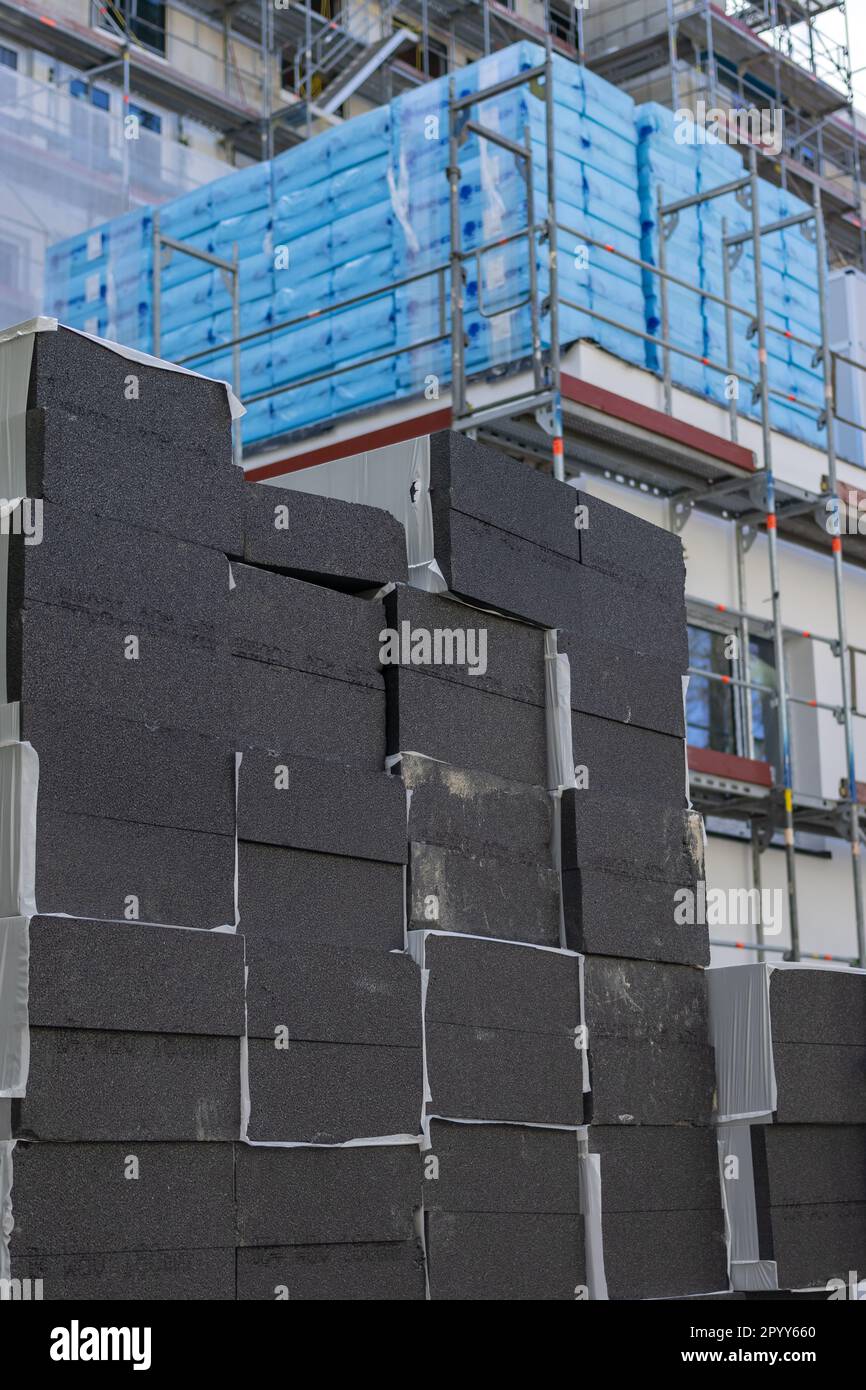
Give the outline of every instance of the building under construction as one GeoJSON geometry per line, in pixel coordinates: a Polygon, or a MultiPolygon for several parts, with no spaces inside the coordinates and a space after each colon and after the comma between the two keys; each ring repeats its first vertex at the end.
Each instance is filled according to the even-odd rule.
{"type": "Polygon", "coordinates": [[[4,743],[19,851],[0,927],[0,1198],[16,1222],[0,1254],[0,1280],[51,1279],[58,1296],[114,1297],[138,1250],[143,1297],[172,1298],[194,1277],[212,1298],[625,1299],[817,1297],[866,1258],[866,1190],[863,1186],[866,906],[861,849],[866,831],[866,187],[866,120],[855,108],[846,6],[813,0],[543,0],[89,2],[0,0],[0,127],[12,197],[0,220],[3,313],[10,451],[8,495],[44,505],[46,543],[10,542],[4,743]],[[149,1215],[109,1198],[105,1227],[72,1201],[60,1243],[41,1195],[66,1171],[111,1191],[114,1155],[133,1140],[158,1141],[176,1253],[160,1264],[149,1215]],[[183,967],[203,980],[190,1013],[170,928],[188,928],[183,967]],[[134,1002],[114,995],[139,961],[150,984],[134,1002]],[[439,1166],[418,1201],[417,1149],[439,1166]],[[85,1103],[91,1077],[112,1101],[85,1103]]]}

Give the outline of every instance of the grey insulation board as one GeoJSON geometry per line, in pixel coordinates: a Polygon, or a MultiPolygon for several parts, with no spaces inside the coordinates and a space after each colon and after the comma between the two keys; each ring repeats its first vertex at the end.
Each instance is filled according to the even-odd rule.
{"type": "Polygon", "coordinates": [[[371,588],[407,579],[406,540],[402,526],[390,513],[375,507],[252,483],[248,486],[244,514],[244,561],[348,590],[371,588]]]}
{"type": "Polygon", "coordinates": [[[434,926],[445,931],[500,938],[556,947],[560,946],[560,879],[555,869],[541,865],[454,851],[435,845],[411,843],[409,866],[408,920],[410,930],[434,926]]]}
{"type": "Polygon", "coordinates": [[[431,1300],[518,1301],[575,1300],[581,1287],[585,1298],[586,1276],[583,1217],[569,1214],[473,1213],[435,1211],[426,1216],[426,1240],[431,1300]]]}
{"type": "Polygon", "coordinates": [[[724,1217],[720,1209],[649,1212],[612,1212],[603,1210],[602,1219],[605,1271],[609,1298],[613,1300],[672,1298],[716,1292],[725,1287],[728,1281],[724,1217]]]}
{"type": "Polygon", "coordinates": [[[674,1212],[708,1210],[721,1214],[722,1201],[716,1132],[711,1129],[684,1125],[636,1126],[591,1124],[588,1131],[589,1152],[599,1154],[604,1211],[619,1213],[674,1212]]]}
{"type": "Polygon", "coordinates": [[[576,501],[584,510],[580,535],[581,546],[580,557],[583,564],[599,570],[629,578],[662,590],[674,600],[682,600],[684,592],[685,568],[682,542],[678,535],[582,490],[576,490],[576,501]]]}
{"type": "Polygon", "coordinates": [[[425,1010],[426,1023],[465,1026],[480,1031],[498,1029],[545,1034],[574,1043],[575,1030],[580,1023],[579,961],[575,956],[557,951],[539,950],[516,943],[474,940],[465,937],[428,935],[425,942],[425,966],[429,973],[425,1010]]]}
{"type": "Polygon", "coordinates": [[[20,1143],[14,1148],[12,1198],[15,1225],[10,1247],[12,1262],[21,1256],[101,1253],[108,1251],[152,1251],[158,1240],[161,1250],[230,1249],[235,1245],[235,1215],[232,1143],[142,1143],[131,1155],[128,1143],[38,1144],[20,1143]],[[129,1176],[136,1170],[129,1158],[137,1160],[137,1176],[129,1176]]]}
{"type": "Polygon", "coordinates": [[[583,630],[579,635],[561,628],[557,634],[557,650],[569,657],[571,707],[577,711],[684,738],[685,732],[682,687],[683,668],[681,663],[659,654],[651,655],[623,645],[615,639],[618,634],[614,626],[613,634],[583,630]]]}
{"type": "Polygon", "coordinates": [[[574,1215],[580,1212],[579,1170],[577,1140],[573,1132],[520,1126],[456,1124],[435,1120],[430,1123],[431,1152],[437,1161],[435,1167],[425,1164],[424,1209],[457,1212],[565,1213],[574,1215]]]}
{"type": "Polygon", "coordinates": [[[446,531],[449,511],[461,512],[577,561],[581,559],[581,535],[576,523],[576,509],[579,499],[573,488],[458,431],[440,431],[430,436],[430,485],[437,544],[446,531]]]}
{"type": "Polygon", "coordinates": [[[749,1128],[757,1202],[760,1207],[819,1205],[835,1202],[848,1203],[866,1202],[866,1126],[838,1124],[753,1124],[749,1128]]]}
{"type": "Polygon", "coordinates": [[[424,1301],[426,1297],[424,1257],[418,1242],[402,1242],[259,1248],[241,1248],[237,1255],[237,1297],[238,1301],[287,1299],[294,1301],[424,1301]]]}
{"type": "Polygon", "coordinates": [[[228,620],[229,568],[226,557],[212,549],[125,522],[43,501],[40,544],[30,545],[23,535],[11,535],[9,545],[7,608],[12,623],[23,601],[81,609],[109,616],[135,634],[141,629],[175,639],[212,645],[225,641],[228,620]]]}
{"type": "Polygon", "coordinates": [[[408,839],[461,852],[504,857],[512,861],[546,865],[551,864],[552,799],[543,785],[533,786],[472,768],[451,765],[404,752],[398,766],[408,795],[408,839]]]}
{"type": "Polygon", "coordinates": [[[386,619],[382,602],[358,597],[250,565],[232,563],[231,570],[233,583],[228,600],[228,644],[232,653],[330,678],[343,680],[381,690],[383,679],[379,664],[380,635],[386,619]]]}
{"type": "Polygon", "coordinates": [[[770,1016],[773,1042],[862,1046],[866,1037],[866,974],[845,970],[807,967],[803,968],[772,970],[769,979],[770,1016]]]}
{"type": "Polygon", "coordinates": [[[635,653],[644,653],[655,659],[663,652],[666,659],[685,670],[689,664],[685,603],[675,603],[644,584],[593,569],[453,510],[449,515],[450,549],[435,555],[452,592],[483,607],[488,606],[540,626],[567,630],[575,639],[604,637],[635,653]]]}
{"type": "Polygon", "coordinates": [[[589,956],[584,963],[586,1021],[591,1035],[638,1040],[675,1041],[703,1045],[709,1041],[707,986],[704,971],[682,965],[589,956]]]}
{"type": "Polygon", "coordinates": [[[235,832],[235,755],[229,741],[209,738],[195,731],[156,727],[91,709],[57,706],[47,707],[37,705],[25,710],[26,735],[40,758],[39,803],[40,811],[66,812],[232,836],[235,832]]]}
{"type": "Polygon", "coordinates": [[[593,1125],[708,1125],[713,1122],[715,1081],[714,1056],[712,1047],[646,1038],[638,1039],[598,1037],[589,1032],[590,1086],[590,1118],[593,1125]]]}
{"type": "Polygon", "coordinates": [[[15,1258],[12,1267],[13,1278],[42,1280],[42,1296],[45,1301],[79,1302],[152,1301],[235,1301],[235,1253],[233,1249],[201,1249],[197,1250],[155,1250],[56,1255],[15,1258]]]}
{"type": "Polygon", "coordinates": [[[694,887],[697,880],[704,877],[703,835],[700,817],[676,804],[667,805],[637,797],[608,794],[590,789],[564,789],[561,812],[562,864],[564,869],[598,870],[636,877],[642,876],[674,885],[694,887]]]}
{"type": "Polygon", "coordinates": [[[866,1124],[866,1046],[773,1042],[773,1058],[777,1090],[776,1120],[780,1123],[866,1124]]]}
{"type": "Polygon", "coordinates": [[[546,737],[544,709],[408,669],[390,667],[386,672],[387,720],[387,753],[415,752],[448,763],[539,786],[546,783],[546,737]]]}
{"type": "Polygon", "coordinates": [[[240,1128],[240,1046],[237,1038],[30,1027],[30,1066],[26,1098],[12,1103],[13,1137],[49,1142],[234,1140],[240,1128]]]}
{"type": "Polygon", "coordinates": [[[243,503],[245,488],[242,470],[232,464],[230,438],[221,444],[217,454],[194,438],[186,438],[181,452],[178,439],[159,427],[147,430],[94,413],[55,408],[30,410],[26,418],[26,462],[27,496],[72,509],[87,511],[170,535],[230,555],[240,555],[243,545],[243,503]]]}
{"type": "Polygon", "coordinates": [[[239,841],[238,846],[238,893],[240,920],[239,930],[251,937],[266,937],[289,944],[326,944],[388,950],[402,950],[404,939],[404,866],[239,841]]]}
{"type": "Polygon", "coordinates": [[[379,1145],[363,1147],[312,1149],[259,1148],[235,1145],[238,1230],[238,1244],[243,1247],[303,1246],[369,1242],[410,1242],[414,1237],[414,1211],[421,1206],[421,1156],[416,1145],[379,1145]]]}
{"type": "Polygon", "coordinates": [[[90,338],[61,325],[56,331],[35,333],[27,404],[28,408],[60,409],[76,414],[93,412],[97,402],[99,414],[132,431],[154,431],[168,435],[180,455],[191,445],[209,452],[217,463],[231,466],[231,412],[225,384],[196,375],[134,361],[90,338]]]}
{"type": "Polygon", "coordinates": [[[27,602],[19,612],[20,622],[9,629],[7,645],[7,699],[22,702],[21,738],[28,738],[28,706],[55,709],[83,708],[115,717],[170,728],[190,729],[215,738],[229,731],[227,691],[229,671],[224,653],[155,635],[141,633],[136,650],[128,641],[128,627],[96,614],[27,602]]]}
{"type": "Polygon", "coordinates": [[[574,1036],[512,1028],[447,1023],[427,1020],[425,1031],[425,1055],[430,1094],[429,1113],[456,1119],[498,1121],[522,1124],[576,1126],[584,1122],[582,1055],[576,1048],[574,1036]]]}
{"type": "Polygon", "coordinates": [[[401,779],[383,771],[370,773],[337,763],[248,748],[243,754],[238,776],[237,826],[239,838],[250,841],[400,864],[406,863],[406,795],[401,779]]]}
{"type": "Polygon", "coordinates": [[[29,923],[29,1015],[31,1027],[103,1029],[124,1033],[136,1032],[240,1037],[244,1031],[244,941],[239,935],[165,928],[150,925],[35,916],[29,923]]]}
{"type": "Polygon", "coordinates": [[[422,1048],[409,1046],[292,1041],[282,1049],[273,1040],[252,1037],[248,1043],[250,1106],[248,1137],[257,1142],[297,1142],[313,1144],[342,1144],[351,1140],[384,1136],[413,1135],[419,1133],[423,1091],[422,1048]]]}
{"type": "Polygon", "coordinates": [[[298,1041],[364,1044],[419,1048],[421,1044],[421,975],[415,963],[404,953],[317,946],[294,947],[252,937],[246,943],[247,983],[247,1030],[250,1037],[274,1039],[276,1028],[285,1027],[292,1045],[298,1041]]]}
{"type": "Polygon", "coordinates": [[[227,657],[226,724],[239,749],[247,744],[320,759],[351,763],[377,772],[383,769],[385,754],[386,713],[384,691],[240,657],[227,657]]]}
{"type": "Polygon", "coordinates": [[[386,595],[384,604],[388,630],[394,634],[394,654],[399,662],[447,680],[544,707],[545,695],[544,631],[535,627],[472,607],[443,595],[435,595],[401,584],[386,595]]]}
{"type": "Polygon", "coordinates": [[[761,1258],[775,1260],[779,1288],[784,1289],[826,1288],[830,1280],[840,1280],[847,1286],[850,1271],[861,1272],[866,1264],[866,1202],[772,1207],[759,1216],[759,1231],[765,1221],[759,1248],[761,1258]]]}
{"type": "Polygon", "coordinates": [[[75,815],[46,813],[37,816],[36,902],[38,912],[88,918],[127,920],[206,929],[235,924],[235,850],[233,837],[149,826],[139,823],[75,815]]]}
{"type": "Polygon", "coordinates": [[[572,752],[576,768],[586,768],[585,785],[589,791],[607,797],[634,797],[646,804],[654,803],[675,809],[685,809],[686,764],[684,740],[672,736],[572,711],[572,752]]]}
{"type": "Polygon", "coordinates": [[[709,931],[706,923],[682,924],[676,919],[682,900],[677,897],[679,889],[677,885],[629,875],[600,871],[567,869],[562,872],[562,894],[567,947],[584,953],[706,967],[710,959],[709,931]]]}

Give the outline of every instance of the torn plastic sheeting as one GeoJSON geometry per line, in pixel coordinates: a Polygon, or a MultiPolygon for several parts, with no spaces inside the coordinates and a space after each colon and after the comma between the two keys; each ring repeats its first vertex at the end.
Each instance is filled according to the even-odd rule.
{"type": "MultiPolygon", "coordinates": [[[[719,1127],[719,1153],[720,1175],[728,1232],[729,1272],[733,1289],[739,1291],[762,1291],[778,1289],[777,1267],[775,1261],[761,1259],[751,1146],[750,1123],[745,1123],[723,1124],[719,1127]],[[727,1167],[732,1167],[731,1178],[726,1177],[727,1167]]],[[[772,1115],[760,1117],[767,1122],[772,1122],[772,1115]]]]}
{"type": "Polygon", "coordinates": [[[24,915],[0,919],[0,1101],[21,1098],[25,1095],[29,1068],[29,1026],[28,1003],[29,967],[29,918],[24,915]]]}
{"type": "Polygon", "coordinates": [[[56,318],[39,316],[0,332],[0,346],[21,337],[32,337],[35,332],[55,331],[60,327],[96,343],[125,359],[141,364],[217,382],[226,390],[232,421],[241,418],[247,410],[236,396],[228,383],[218,378],[213,378],[134,348],[84,332],[65,324],[60,324],[56,318]]]}
{"type": "Polygon", "coordinates": [[[585,1257],[589,1299],[593,1301],[608,1301],[608,1293],[604,1263],[602,1216],[602,1183],[600,1155],[587,1152],[587,1127],[583,1127],[578,1133],[578,1154],[581,1206],[584,1219],[584,1235],[585,1257]]]}
{"type": "Polygon", "coordinates": [[[562,789],[576,787],[572,739],[570,662],[567,653],[558,653],[558,638],[556,629],[547,629],[544,635],[545,719],[548,786],[553,802],[553,814],[551,818],[551,854],[559,885],[559,931],[560,947],[566,949],[566,938],[562,877],[562,848],[561,833],[562,789]]]}
{"type": "Polygon", "coordinates": [[[763,962],[729,967],[718,967],[707,970],[710,1033],[715,1052],[720,1123],[733,1122],[766,1115],[776,1110],[777,1096],[772,1043],[769,995],[769,974],[774,967],[763,962]]]}
{"type": "Polygon", "coordinates": [[[12,1157],[15,1141],[0,1141],[0,1280],[8,1280],[11,1276],[11,1270],[9,1252],[9,1240],[13,1227],[11,1195],[13,1178],[13,1161],[12,1157]]]}

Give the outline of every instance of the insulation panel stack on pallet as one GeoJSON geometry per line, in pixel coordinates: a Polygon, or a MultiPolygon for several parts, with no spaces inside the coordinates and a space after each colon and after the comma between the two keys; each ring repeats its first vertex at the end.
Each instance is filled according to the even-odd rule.
{"type": "Polygon", "coordinates": [[[711,971],[711,1016],[718,1071],[722,1171],[731,1232],[732,1285],[750,1296],[832,1289],[836,1298],[858,1297],[866,1253],[866,972],[795,964],[754,964],[711,971]]]}

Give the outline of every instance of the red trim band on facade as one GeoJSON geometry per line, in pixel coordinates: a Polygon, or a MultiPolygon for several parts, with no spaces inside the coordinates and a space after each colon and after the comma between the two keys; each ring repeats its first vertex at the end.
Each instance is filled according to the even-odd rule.
{"type": "Polygon", "coordinates": [[[414,416],[391,425],[326,445],[284,460],[279,460],[246,470],[245,477],[252,481],[284,475],[355,454],[418,438],[451,427],[452,413],[449,407],[418,416],[414,416]]]}
{"type": "Polygon", "coordinates": [[[768,762],[750,759],[705,748],[699,748],[688,745],[688,763],[690,770],[753,784],[769,787],[773,786],[772,767],[768,762]]]}
{"type": "Polygon", "coordinates": [[[663,436],[748,472],[757,471],[753,451],[709,432],[673,418],[660,411],[598,386],[563,373],[561,380],[562,394],[565,399],[597,410],[614,418],[663,436]]]}

